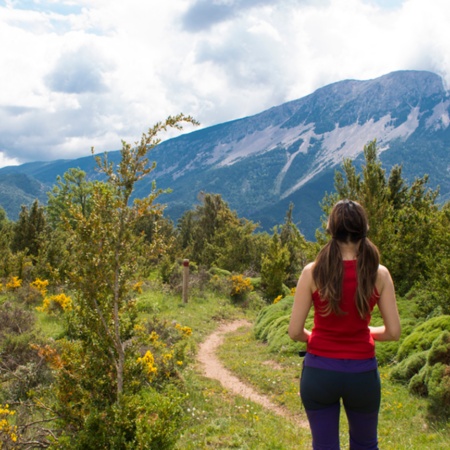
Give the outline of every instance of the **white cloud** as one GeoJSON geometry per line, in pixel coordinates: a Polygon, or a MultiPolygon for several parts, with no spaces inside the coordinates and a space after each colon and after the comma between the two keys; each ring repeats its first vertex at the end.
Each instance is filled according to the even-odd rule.
{"type": "Polygon", "coordinates": [[[135,141],[147,127],[171,114],[182,112],[193,115],[206,126],[242,117],[308,94],[321,86],[344,79],[370,79],[398,69],[430,70],[441,74],[450,85],[450,56],[447,50],[450,39],[450,3],[446,0],[427,2],[420,0],[290,0],[282,3],[265,0],[173,0],[166,2],[104,0],[20,2],[11,0],[0,4],[0,41],[11,43],[0,48],[0,131],[1,167],[7,159],[22,162],[45,159],[68,158],[88,155],[92,145],[101,150],[119,149],[121,140],[135,141]]]}

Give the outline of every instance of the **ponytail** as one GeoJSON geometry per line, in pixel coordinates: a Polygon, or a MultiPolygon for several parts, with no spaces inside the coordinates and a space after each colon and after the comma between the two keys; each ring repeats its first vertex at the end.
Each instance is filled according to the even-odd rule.
{"type": "Polygon", "coordinates": [[[356,305],[360,316],[363,318],[367,317],[370,311],[370,300],[374,293],[379,263],[379,253],[377,248],[367,237],[363,237],[360,242],[357,260],[357,272],[358,286],[356,294],[356,305]]]}
{"type": "Polygon", "coordinates": [[[336,239],[332,238],[322,249],[317,256],[313,270],[313,278],[318,290],[320,298],[324,300],[324,304],[321,313],[322,315],[327,316],[331,313],[338,315],[342,315],[342,311],[340,307],[340,301],[342,293],[342,284],[343,272],[342,257],[338,243],[336,239]]]}

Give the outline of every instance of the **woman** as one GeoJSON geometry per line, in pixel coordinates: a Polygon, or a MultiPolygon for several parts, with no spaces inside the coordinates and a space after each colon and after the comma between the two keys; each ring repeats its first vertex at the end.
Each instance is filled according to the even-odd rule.
{"type": "Polygon", "coordinates": [[[327,230],[332,238],[320,251],[315,261],[305,267],[298,281],[289,328],[289,336],[294,340],[308,343],[300,385],[301,399],[306,411],[312,434],[313,449],[339,449],[339,419],[341,398],[348,419],[350,439],[350,449],[378,449],[377,427],[381,393],[380,382],[375,353],[374,340],[385,341],[399,339],[401,330],[393,283],[389,271],[379,263],[378,249],[366,236],[368,229],[367,215],[361,205],[354,201],[344,200],[338,202],[333,208],[328,221],[327,230]],[[369,327],[372,311],[376,303],[382,315],[384,326],[369,327]],[[314,325],[312,331],[303,328],[312,304],[314,307],[314,325]]]}

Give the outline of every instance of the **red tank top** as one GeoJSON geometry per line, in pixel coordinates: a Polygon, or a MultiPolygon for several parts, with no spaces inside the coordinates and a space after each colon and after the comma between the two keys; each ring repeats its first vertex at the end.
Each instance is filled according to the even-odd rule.
{"type": "MultiPolygon", "coordinates": [[[[332,313],[325,317],[319,313],[323,310],[324,303],[320,298],[318,291],[313,293],[314,315],[314,325],[307,346],[307,352],[324,357],[343,359],[366,359],[375,357],[375,344],[368,327],[371,319],[370,313],[365,320],[359,316],[355,302],[355,297],[357,286],[356,260],[343,261],[344,266],[342,295],[340,306],[344,314],[338,316],[332,313]]],[[[376,290],[370,300],[370,311],[371,313],[379,297],[376,290]]]]}

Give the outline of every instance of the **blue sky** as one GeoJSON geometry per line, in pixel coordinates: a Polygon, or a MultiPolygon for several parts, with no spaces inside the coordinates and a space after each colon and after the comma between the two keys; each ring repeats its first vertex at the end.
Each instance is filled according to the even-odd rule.
{"type": "Polygon", "coordinates": [[[287,101],[302,97],[327,84],[345,79],[371,79],[396,70],[430,70],[442,76],[447,87],[450,81],[450,2],[446,0],[249,0],[172,0],[168,1],[116,0],[0,0],[0,166],[40,160],[67,159],[90,155],[92,145],[99,151],[119,149],[122,139],[134,143],[145,130],[156,122],[179,112],[192,115],[207,126],[254,114],[287,101]]]}

